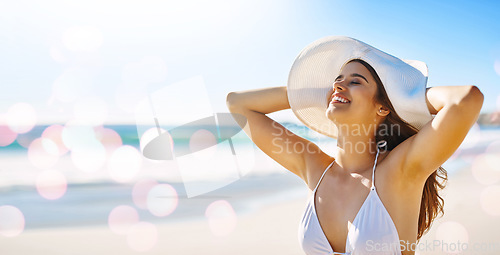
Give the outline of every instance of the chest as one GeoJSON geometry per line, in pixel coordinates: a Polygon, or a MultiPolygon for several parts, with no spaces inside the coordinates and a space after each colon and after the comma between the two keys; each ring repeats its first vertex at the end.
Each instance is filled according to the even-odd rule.
{"type": "Polygon", "coordinates": [[[313,205],[321,228],[333,250],[337,252],[345,252],[348,238],[360,242],[363,238],[370,239],[370,234],[377,233],[381,235],[387,235],[389,239],[394,239],[414,241],[418,223],[419,201],[414,198],[420,197],[402,193],[396,185],[391,185],[386,176],[378,174],[376,178],[376,189],[371,190],[371,181],[364,182],[362,177],[343,185],[337,182],[332,178],[325,178],[312,197],[314,201],[313,205]]]}
{"type": "Polygon", "coordinates": [[[345,248],[349,230],[351,228],[354,221],[370,192],[370,188],[360,184],[353,187],[330,185],[327,180],[323,180],[323,186],[320,185],[317,190],[313,195],[314,202],[313,205],[321,228],[334,251],[339,252],[345,252],[345,248]]]}

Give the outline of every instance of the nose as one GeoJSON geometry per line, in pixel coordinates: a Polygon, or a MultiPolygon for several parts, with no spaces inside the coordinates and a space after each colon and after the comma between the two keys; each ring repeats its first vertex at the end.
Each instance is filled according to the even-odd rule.
{"type": "Polygon", "coordinates": [[[338,80],[334,82],[333,85],[333,89],[337,91],[341,91],[345,90],[345,88],[343,84],[343,81],[345,80],[338,80]]]}

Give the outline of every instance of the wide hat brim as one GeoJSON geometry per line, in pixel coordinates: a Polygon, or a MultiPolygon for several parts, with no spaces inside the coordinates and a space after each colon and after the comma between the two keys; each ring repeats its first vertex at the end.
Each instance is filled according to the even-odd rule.
{"type": "Polygon", "coordinates": [[[425,95],[428,75],[427,65],[423,62],[414,60],[402,60],[355,39],[343,36],[329,36],[315,41],[304,48],[296,58],[290,70],[287,86],[288,99],[292,110],[299,120],[311,129],[329,137],[337,138],[337,129],[334,123],[326,117],[326,111],[329,103],[328,92],[332,90],[333,83],[344,64],[353,59],[359,59],[363,60],[372,66],[378,75],[397,114],[405,121],[410,124],[418,130],[433,118],[427,107],[425,95]]]}

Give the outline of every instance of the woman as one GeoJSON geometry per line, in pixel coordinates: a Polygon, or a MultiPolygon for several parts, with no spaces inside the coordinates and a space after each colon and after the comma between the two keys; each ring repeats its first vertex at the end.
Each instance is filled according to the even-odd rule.
{"type": "Polygon", "coordinates": [[[284,167],[301,178],[312,192],[299,227],[299,241],[306,254],[414,254],[416,243],[429,228],[438,213],[443,211],[443,202],[437,191],[442,189],[447,178],[445,170],[440,167],[457,149],[478,117],[483,101],[483,95],[476,86],[454,86],[426,88],[427,69],[424,63],[417,61],[403,61],[353,38],[332,36],[321,39],[309,45],[299,54],[291,69],[287,87],[276,87],[229,93],[227,97],[227,105],[231,112],[245,116],[248,122],[242,128],[260,149],[284,167]],[[290,108],[307,127],[338,140],[336,155],[328,155],[312,142],[294,134],[265,115],[265,114],[290,108]]]}

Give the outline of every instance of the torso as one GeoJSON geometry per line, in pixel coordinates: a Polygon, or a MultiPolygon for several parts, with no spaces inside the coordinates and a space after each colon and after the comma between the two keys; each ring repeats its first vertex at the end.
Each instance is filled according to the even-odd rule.
{"type": "MultiPolygon", "coordinates": [[[[335,164],[326,173],[317,190],[315,199],[316,209],[320,224],[334,251],[344,252],[349,225],[354,219],[370,191],[372,170],[371,168],[358,174],[342,175],[335,164]]],[[[389,160],[385,161],[388,153],[380,155],[375,172],[375,185],[379,196],[395,225],[400,239],[411,244],[416,242],[418,221],[423,184],[416,183],[406,180],[401,171],[392,167],[389,160]]],[[[308,174],[308,187],[312,193],[324,170],[334,159],[329,156],[317,161],[317,165],[313,165],[310,169],[319,169],[308,174]]],[[[403,251],[403,254],[414,254],[411,252],[403,251]]]]}

